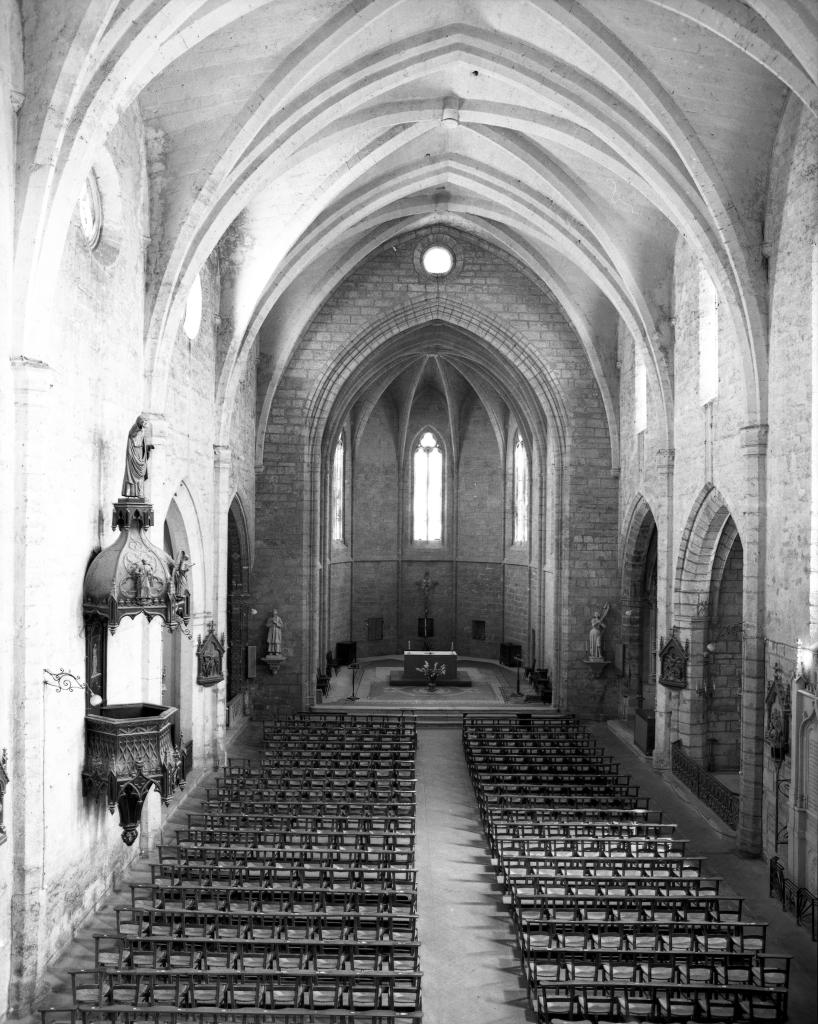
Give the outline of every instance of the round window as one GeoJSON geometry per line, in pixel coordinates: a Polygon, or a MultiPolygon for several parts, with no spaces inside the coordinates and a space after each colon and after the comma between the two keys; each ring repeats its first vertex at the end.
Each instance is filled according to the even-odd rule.
{"type": "Polygon", "coordinates": [[[441,245],[433,245],[426,249],[422,256],[422,264],[423,268],[429,275],[436,276],[444,276],[448,274],[452,271],[454,264],[454,256],[452,251],[448,247],[441,245]]]}
{"type": "Polygon", "coordinates": [[[102,225],[102,205],[99,187],[95,173],[90,171],[85,181],[78,205],[80,224],[83,237],[89,249],[93,250],[99,243],[102,225]]]}

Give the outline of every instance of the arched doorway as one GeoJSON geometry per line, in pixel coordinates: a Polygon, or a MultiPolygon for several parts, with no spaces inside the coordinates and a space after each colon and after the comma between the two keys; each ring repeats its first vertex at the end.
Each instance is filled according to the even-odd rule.
{"type": "Polygon", "coordinates": [[[226,673],[227,727],[243,716],[247,710],[248,680],[246,668],[248,663],[247,652],[249,629],[249,547],[245,517],[238,495],[233,500],[228,511],[227,554],[227,597],[226,620],[227,642],[226,673]]]}
{"type": "Polygon", "coordinates": [[[710,771],[737,772],[740,768],[740,721],[743,637],[742,625],[743,605],[743,547],[733,519],[729,517],[719,539],[713,564],[710,589],[704,685],[705,765],[710,771]]]}
{"type": "Polygon", "coordinates": [[[642,581],[642,593],[640,605],[639,650],[639,676],[637,694],[638,707],[643,710],[653,712],[655,708],[656,696],[656,654],[657,632],[657,581],[658,531],[654,522],[650,531],[647,550],[645,554],[642,581]]]}
{"type": "Polygon", "coordinates": [[[658,531],[653,513],[644,498],[639,497],[634,506],[625,543],[622,573],[624,611],[622,633],[624,648],[623,670],[624,674],[621,714],[626,718],[634,717],[634,735],[638,744],[648,753],[653,747],[653,720],[656,703],[656,668],[658,589],[658,531]]]}
{"type": "MultiPolygon", "coordinates": [[[[202,607],[205,590],[203,571],[203,554],[195,507],[192,497],[184,485],[180,485],[166,512],[163,530],[163,546],[166,553],[177,562],[183,550],[192,563],[188,578],[190,597],[190,618],[188,630],[179,625],[172,629],[163,628],[162,643],[162,703],[179,708],[179,721],[187,758],[187,770],[194,766],[194,696],[196,675],[195,634],[202,631],[202,607]]],[[[197,748],[202,739],[199,735],[196,740],[197,748]]]]}
{"type": "MultiPolygon", "coordinates": [[[[161,704],[180,707],[181,681],[181,644],[182,634],[179,629],[163,629],[163,651],[161,704]]],[[[163,544],[165,552],[175,561],[183,548],[181,543],[174,543],[169,523],[166,518],[163,533],[163,544]]]]}

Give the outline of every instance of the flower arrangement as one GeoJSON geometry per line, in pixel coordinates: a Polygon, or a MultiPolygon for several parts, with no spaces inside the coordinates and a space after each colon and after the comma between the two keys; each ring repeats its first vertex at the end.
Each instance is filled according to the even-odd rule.
{"type": "Polygon", "coordinates": [[[420,668],[415,670],[422,673],[426,681],[428,689],[433,690],[436,688],[437,679],[445,676],[446,672],[446,666],[436,661],[432,663],[427,659],[420,668]]]}

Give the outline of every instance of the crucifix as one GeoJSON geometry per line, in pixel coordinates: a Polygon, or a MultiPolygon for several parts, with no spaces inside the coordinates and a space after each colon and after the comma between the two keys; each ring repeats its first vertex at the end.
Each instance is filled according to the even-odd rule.
{"type": "Polygon", "coordinates": [[[425,650],[429,650],[429,638],[434,635],[434,620],[430,618],[429,614],[430,606],[430,597],[433,590],[437,585],[437,581],[432,580],[430,574],[427,569],[422,578],[416,585],[420,588],[423,598],[423,618],[418,620],[418,634],[423,637],[425,650]]]}

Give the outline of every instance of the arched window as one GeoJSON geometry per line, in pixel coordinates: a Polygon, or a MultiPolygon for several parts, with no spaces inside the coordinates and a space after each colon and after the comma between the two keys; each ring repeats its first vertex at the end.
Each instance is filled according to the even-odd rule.
{"type": "Polygon", "coordinates": [[[641,355],[637,352],[635,360],[634,387],[634,420],[635,432],[638,434],[646,430],[647,426],[647,379],[646,366],[641,355]]]}
{"type": "Polygon", "coordinates": [[[518,430],[515,440],[513,458],[513,510],[512,543],[517,544],[528,543],[529,498],[529,475],[528,458],[525,443],[518,430]]]}
{"type": "Polygon", "coordinates": [[[186,300],[183,324],[183,329],[188,340],[193,341],[198,335],[202,322],[203,299],[201,276],[198,273],[192,284],[186,300]]]}
{"type": "Polygon", "coordinates": [[[413,482],[413,540],[424,542],[442,541],[443,481],[443,452],[437,439],[431,431],[426,431],[421,437],[415,450],[413,462],[414,475],[413,482]]]}
{"type": "Polygon", "coordinates": [[[344,466],[344,440],[342,433],[338,438],[334,453],[332,475],[332,541],[344,542],[344,485],[345,481],[344,466]]]}
{"type": "Polygon", "coordinates": [[[718,390],[719,357],[718,344],[718,296],[714,282],[704,266],[700,264],[699,273],[699,367],[700,373],[699,386],[701,403],[706,404],[717,398],[718,390]]]}

